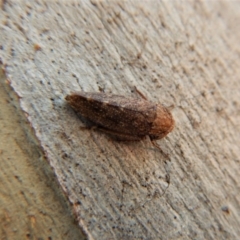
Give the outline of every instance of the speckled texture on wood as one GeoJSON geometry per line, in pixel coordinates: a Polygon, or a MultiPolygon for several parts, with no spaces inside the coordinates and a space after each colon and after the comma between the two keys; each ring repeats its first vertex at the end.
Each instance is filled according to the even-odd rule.
{"type": "Polygon", "coordinates": [[[239,16],[240,4],[236,1],[193,1],[183,5],[181,1],[152,1],[147,4],[143,1],[103,1],[61,2],[49,1],[43,2],[7,1],[1,16],[0,55],[3,62],[7,64],[7,73],[14,89],[19,96],[21,106],[33,128],[63,190],[72,204],[79,223],[87,233],[90,239],[237,239],[240,234],[239,226],[240,222],[239,174],[240,170],[239,160],[240,84],[237,76],[240,76],[240,44],[239,16]],[[103,91],[132,97],[131,89],[134,85],[152,101],[167,106],[175,105],[172,113],[176,123],[174,131],[158,143],[163,151],[168,154],[168,160],[146,140],[132,143],[117,142],[96,131],[84,131],[78,117],[66,106],[64,98],[70,91],[103,91]]]}
{"type": "Polygon", "coordinates": [[[58,186],[57,180],[51,168],[41,152],[42,150],[33,134],[25,116],[19,106],[17,96],[11,89],[5,76],[2,71],[0,63],[0,161],[0,217],[1,221],[0,228],[0,239],[50,239],[63,239],[82,240],[86,240],[86,236],[82,233],[80,228],[76,225],[74,217],[72,213],[70,204],[66,202],[66,198],[61,190],[58,186]]]}

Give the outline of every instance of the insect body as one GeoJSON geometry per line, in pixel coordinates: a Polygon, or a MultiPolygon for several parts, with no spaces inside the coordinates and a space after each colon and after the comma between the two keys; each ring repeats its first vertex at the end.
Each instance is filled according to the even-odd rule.
{"type": "Polygon", "coordinates": [[[90,92],[77,92],[70,95],[66,96],[66,100],[75,111],[88,120],[89,120],[101,130],[115,137],[120,140],[140,140],[148,135],[153,140],[161,139],[174,129],[174,121],[172,115],[165,107],[160,104],[156,104],[143,99],[135,98],[128,98],[124,96],[90,92]]]}

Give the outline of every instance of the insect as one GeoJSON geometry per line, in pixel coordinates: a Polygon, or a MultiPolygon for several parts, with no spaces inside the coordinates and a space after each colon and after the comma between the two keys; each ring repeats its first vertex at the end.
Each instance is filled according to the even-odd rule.
{"type": "Polygon", "coordinates": [[[77,92],[66,96],[66,100],[71,107],[79,114],[95,125],[99,129],[119,140],[132,141],[140,140],[148,136],[149,136],[151,140],[156,140],[164,137],[174,129],[174,120],[170,112],[165,107],[160,104],[156,104],[145,99],[135,98],[129,98],[124,96],[111,94],[92,92],[77,92]]]}

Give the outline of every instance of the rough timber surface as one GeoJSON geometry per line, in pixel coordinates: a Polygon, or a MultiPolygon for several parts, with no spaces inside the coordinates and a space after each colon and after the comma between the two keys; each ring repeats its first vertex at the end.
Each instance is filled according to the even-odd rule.
{"type": "Polygon", "coordinates": [[[6,72],[13,88],[19,97],[20,104],[40,143],[62,189],[73,206],[79,224],[85,231],[89,239],[237,239],[240,235],[240,183],[239,179],[240,163],[240,124],[240,56],[240,28],[240,3],[236,1],[189,1],[187,5],[174,1],[126,1],[81,1],[22,1],[2,1],[1,21],[0,52],[1,60],[6,65],[6,72]],[[176,122],[175,130],[158,143],[165,155],[153,146],[148,139],[138,142],[127,143],[114,141],[101,132],[81,129],[84,124],[66,104],[64,97],[72,91],[101,91],[131,96],[134,85],[152,101],[160,102],[168,106],[174,105],[172,112],[176,122]]]}

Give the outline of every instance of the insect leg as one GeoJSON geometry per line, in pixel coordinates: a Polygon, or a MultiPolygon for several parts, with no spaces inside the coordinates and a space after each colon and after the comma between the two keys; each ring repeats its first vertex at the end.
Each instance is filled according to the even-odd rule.
{"type": "Polygon", "coordinates": [[[138,90],[136,86],[134,86],[134,89],[144,100],[148,100],[146,96],[139,90],[138,90]]]}
{"type": "Polygon", "coordinates": [[[150,139],[152,143],[161,153],[166,159],[169,159],[169,155],[163,151],[155,141],[150,139]]]}

